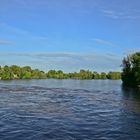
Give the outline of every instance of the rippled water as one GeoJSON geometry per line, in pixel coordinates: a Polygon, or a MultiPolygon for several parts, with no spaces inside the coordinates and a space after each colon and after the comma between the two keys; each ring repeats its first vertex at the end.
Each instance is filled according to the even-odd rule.
{"type": "Polygon", "coordinates": [[[19,80],[15,81],[0,81],[0,140],[68,140],[98,140],[96,139],[105,140],[140,140],[140,94],[133,90],[132,89],[122,88],[121,81],[97,80],[82,80],[84,81],[76,80],[32,80],[26,81],[19,80]]]}

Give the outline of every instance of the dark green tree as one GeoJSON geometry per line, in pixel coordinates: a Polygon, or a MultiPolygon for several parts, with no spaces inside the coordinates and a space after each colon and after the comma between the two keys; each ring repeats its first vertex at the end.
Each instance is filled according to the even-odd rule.
{"type": "Polygon", "coordinates": [[[1,79],[4,80],[9,80],[14,79],[14,75],[12,71],[9,66],[5,65],[7,66],[4,66],[1,70],[1,79]]]}
{"type": "Polygon", "coordinates": [[[105,72],[103,72],[100,74],[100,78],[104,80],[105,79],[107,79],[107,76],[105,72]]]}
{"type": "Polygon", "coordinates": [[[107,79],[113,80],[117,80],[121,79],[121,73],[119,72],[109,72],[107,76],[109,78],[107,79]]]}
{"type": "Polygon", "coordinates": [[[137,52],[133,54],[126,57],[125,56],[122,63],[123,71],[122,76],[122,80],[124,85],[136,87],[140,86],[140,52],[137,52]]]}
{"type": "Polygon", "coordinates": [[[100,79],[100,74],[98,72],[94,71],[93,74],[93,79],[100,79]]]}

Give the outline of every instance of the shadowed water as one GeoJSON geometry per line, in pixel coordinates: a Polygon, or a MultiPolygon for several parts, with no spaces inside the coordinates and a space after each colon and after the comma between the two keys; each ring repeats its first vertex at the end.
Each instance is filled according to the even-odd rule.
{"type": "Polygon", "coordinates": [[[0,81],[0,140],[98,140],[96,139],[105,140],[140,140],[140,94],[135,90],[127,88],[122,88],[121,81],[101,80],[36,80],[32,80],[26,81],[19,80],[15,81],[0,81]]]}

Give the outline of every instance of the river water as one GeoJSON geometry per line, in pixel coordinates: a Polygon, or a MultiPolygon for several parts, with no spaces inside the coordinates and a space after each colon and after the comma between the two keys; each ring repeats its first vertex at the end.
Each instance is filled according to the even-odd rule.
{"type": "Polygon", "coordinates": [[[4,81],[0,81],[0,140],[99,140],[140,140],[140,93],[134,90],[127,88],[122,88],[120,80],[112,81],[114,80],[53,80],[24,80],[4,81]]]}

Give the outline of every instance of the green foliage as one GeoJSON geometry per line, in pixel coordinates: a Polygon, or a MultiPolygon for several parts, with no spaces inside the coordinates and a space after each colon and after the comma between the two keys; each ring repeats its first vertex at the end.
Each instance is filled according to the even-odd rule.
{"type": "Polygon", "coordinates": [[[1,69],[0,76],[2,80],[7,80],[14,79],[14,75],[11,69],[9,68],[11,67],[5,66],[2,68],[1,69]]]}
{"type": "Polygon", "coordinates": [[[99,73],[94,71],[94,72],[88,70],[84,70],[82,69],[78,72],[68,73],[64,73],[64,72],[59,70],[59,71],[52,70],[48,71],[47,76],[47,78],[63,79],[78,79],[83,80],[90,79],[88,80],[93,79],[97,79],[95,80],[102,79],[111,79],[116,80],[121,79],[121,73],[119,72],[111,72],[108,74],[107,74],[104,72],[103,71],[100,75],[99,73]]]}
{"type": "MultiPolygon", "coordinates": [[[[86,70],[82,69],[78,72],[69,73],[65,73],[61,70],[50,70],[46,73],[37,69],[34,70],[29,66],[20,67],[15,65],[11,65],[13,66],[8,66],[0,67],[0,79],[5,80],[22,79],[44,79],[48,78],[61,79],[78,79],[82,80],[91,79],[120,79],[120,75],[122,75],[118,72],[111,72],[108,74],[107,74],[104,72],[103,71],[100,75],[98,72],[94,71],[86,70]]],[[[138,73],[135,73],[135,75],[138,75],[138,73]]],[[[139,80],[140,80],[140,79],[136,79],[139,80]]]]}
{"type": "Polygon", "coordinates": [[[91,71],[87,70],[82,70],[84,69],[80,70],[80,72],[78,74],[78,79],[92,79],[93,75],[91,71]]]}
{"type": "Polygon", "coordinates": [[[37,68],[36,70],[32,70],[31,73],[32,80],[33,79],[45,79],[46,77],[46,73],[42,72],[44,71],[39,71],[37,68]]]}
{"type": "Polygon", "coordinates": [[[100,74],[94,71],[93,74],[93,79],[100,79],[100,74]]]}
{"type": "Polygon", "coordinates": [[[133,54],[128,56],[123,59],[123,65],[122,63],[123,69],[122,78],[123,84],[129,86],[138,87],[140,84],[140,52],[137,52],[133,54]]]}
{"type": "Polygon", "coordinates": [[[107,79],[107,76],[105,72],[102,72],[100,76],[100,78],[104,80],[105,79],[107,79]]]}
{"type": "Polygon", "coordinates": [[[115,80],[121,79],[121,73],[119,72],[109,72],[108,75],[108,79],[115,80]]]}
{"type": "Polygon", "coordinates": [[[9,67],[9,66],[0,67],[0,79],[5,80],[21,79],[41,79],[46,78],[46,74],[42,71],[36,70],[32,70],[31,67],[27,66],[23,67],[15,66],[17,65],[13,65],[9,67]]]}

